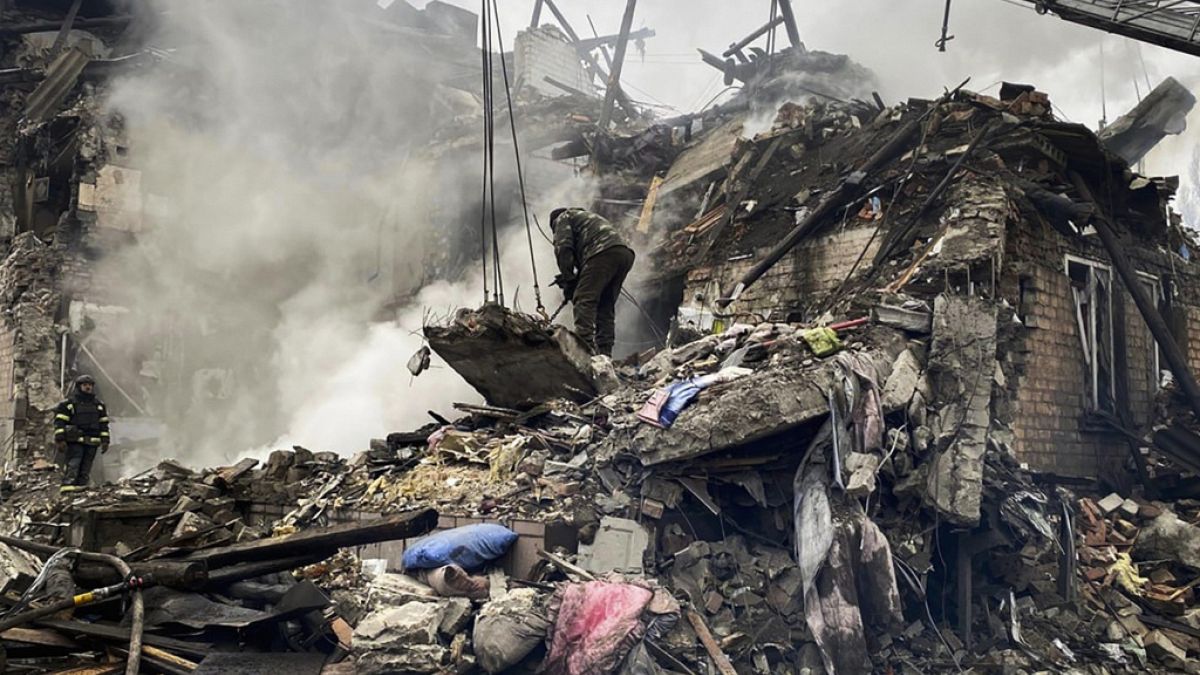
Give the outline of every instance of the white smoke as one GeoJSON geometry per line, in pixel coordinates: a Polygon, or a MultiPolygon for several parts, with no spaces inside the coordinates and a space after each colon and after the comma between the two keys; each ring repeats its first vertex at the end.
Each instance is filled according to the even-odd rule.
{"type": "MultiPolygon", "coordinates": [[[[437,366],[414,381],[404,364],[421,345],[420,324],[429,313],[447,317],[456,307],[477,306],[484,296],[478,262],[457,271],[456,281],[436,281],[478,255],[479,152],[441,152],[428,143],[440,125],[462,114],[478,114],[481,106],[466,93],[432,84],[435,79],[471,77],[470,71],[426,76],[425,70],[443,64],[421,44],[380,23],[387,15],[372,2],[202,0],[188,3],[152,2],[162,13],[148,40],[167,55],[166,62],[115,82],[107,104],[129,141],[111,161],[140,170],[148,201],[163,205],[133,246],[100,262],[96,275],[113,281],[148,333],[167,324],[180,345],[164,361],[183,363],[153,410],[169,421],[171,435],[163,451],[193,465],[223,463],[247,452],[294,444],[348,454],[366,447],[368,439],[425,424],[430,409],[451,416],[450,403],[478,397],[449,367],[437,366]],[[195,370],[217,370],[221,387],[197,383],[195,370]]],[[[501,246],[508,299],[533,310],[529,244],[522,224],[505,229],[501,246]]],[[[511,156],[497,156],[498,203],[516,205],[511,156]]],[[[550,246],[535,233],[534,247],[544,284],[552,277],[550,246]]],[[[450,50],[450,61],[463,64],[479,59],[471,36],[450,50]]],[[[533,204],[543,214],[552,200],[533,204]]],[[[548,290],[547,305],[560,298],[548,290]]]]}

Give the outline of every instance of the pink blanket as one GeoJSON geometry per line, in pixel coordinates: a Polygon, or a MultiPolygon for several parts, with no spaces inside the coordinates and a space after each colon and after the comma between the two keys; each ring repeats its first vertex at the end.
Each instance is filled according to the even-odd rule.
{"type": "Polygon", "coordinates": [[[654,594],[650,590],[636,585],[598,581],[581,584],[570,584],[559,589],[551,603],[551,611],[558,605],[548,637],[549,649],[543,671],[552,675],[599,675],[613,672],[644,631],[640,616],[654,594]]]}

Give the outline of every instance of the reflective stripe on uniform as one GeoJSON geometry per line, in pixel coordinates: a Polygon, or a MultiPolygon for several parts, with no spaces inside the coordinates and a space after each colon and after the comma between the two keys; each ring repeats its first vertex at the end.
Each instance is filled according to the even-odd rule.
{"type": "Polygon", "coordinates": [[[107,423],[109,422],[109,418],[107,417],[101,417],[99,420],[99,422],[103,423],[107,423]]]}
{"type": "Polygon", "coordinates": [[[60,429],[55,429],[54,434],[56,435],[60,435],[65,433],[65,429],[59,428],[60,429]]]}
{"type": "Polygon", "coordinates": [[[70,422],[70,416],[66,415],[60,413],[55,415],[55,419],[66,421],[70,422]]]}
{"type": "Polygon", "coordinates": [[[110,435],[109,432],[100,432],[100,436],[103,437],[107,437],[110,435]]]}

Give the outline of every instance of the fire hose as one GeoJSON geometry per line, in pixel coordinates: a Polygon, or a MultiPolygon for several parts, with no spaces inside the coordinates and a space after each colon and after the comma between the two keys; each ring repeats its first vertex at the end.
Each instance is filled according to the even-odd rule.
{"type": "MultiPolygon", "coordinates": [[[[134,575],[126,562],[118,557],[101,553],[82,552],[74,554],[85,560],[106,563],[116,568],[123,581],[57,601],[48,605],[0,618],[0,633],[17,626],[23,625],[67,609],[89,605],[127,593],[132,593],[129,653],[125,671],[126,675],[138,675],[142,648],[144,613],[142,590],[153,585],[152,581],[134,575]]],[[[4,543],[36,553],[44,553],[54,547],[5,536],[0,538],[4,543]]]]}

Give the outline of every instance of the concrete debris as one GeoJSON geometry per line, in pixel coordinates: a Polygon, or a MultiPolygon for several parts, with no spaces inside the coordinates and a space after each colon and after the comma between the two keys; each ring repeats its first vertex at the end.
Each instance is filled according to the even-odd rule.
{"type": "Polygon", "coordinates": [[[597,387],[592,375],[591,357],[586,346],[572,333],[564,328],[544,325],[527,316],[509,312],[497,305],[488,305],[477,311],[462,310],[447,325],[426,325],[424,332],[433,351],[460,374],[493,405],[514,408],[526,407],[554,398],[584,401],[596,395],[597,387]]]}
{"type": "Polygon", "coordinates": [[[1136,164],[1155,146],[1167,136],[1181,134],[1186,128],[1186,117],[1197,101],[1190,90],[1172,77],[1168,77],[1152,90],[1130,111],[1102,129],[1098,135],[1107,148],[1131,164],[1136,164]]]}
{"type": "Polygon", "coordinates": [[[519,663],[544,641],[550,625],[545,613],[544,603],[546,599],[544,595],[533,589],[515,589],[502,599],[488,603],[479,613],[475,621],[472,638],[475,653],[480,667],[489,673],[499,673],[519,663]]]}
{"type": "Polygon", "coordinates": [[[1200,527],[1182,520],[1174,513],[1167,511],[1160,515],[1139,531],[1133,551],[1141,560],[1165,559],[1175,561],[1200,573],[1200,527]]]}
{"type": "Polygon", "coordinates": [[[991,397],[996,345],[996,309],[984,301],[939,295],[935,304],[933,338],[928,368],[933,392],[933,404],[937,409],[933,425],[935,445],[939,447],[929,472],[927,494],[931,504],[951,521],[960,524],[976,524],[980,517],[984,457],[991,420],[991,397]]]}

